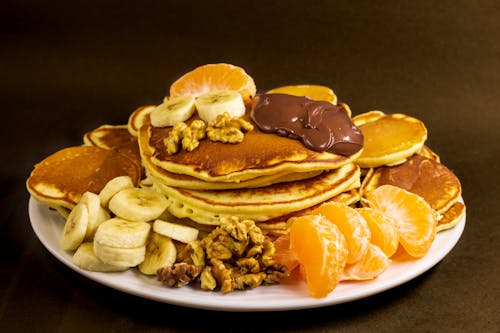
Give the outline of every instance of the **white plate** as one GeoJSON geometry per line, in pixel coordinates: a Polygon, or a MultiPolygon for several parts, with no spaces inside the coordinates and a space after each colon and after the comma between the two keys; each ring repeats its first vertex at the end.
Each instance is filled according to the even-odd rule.
{"type": "Polygon", "coordinates": [[[91,272],[83,270],[74,265],[72,261],[72,253],[61,250],[59,244],[60,235],[64,225],[64,219],[57,213],[49,209],[30,197],[29,208],[29,213],[32,226],[37,236],[44,246],[59,260],[78,273],[102,284],[124,292],[156,301],[188,307],[228,311],[271,311],[312,308],[325,306],[347,302],[366,297],[400,285],[420,275],[438,263],[448,254],[458,241],[465,227],[465,216],[454,228],[438,233],[434,242],[426,256],[417,260],[393,261],[387,270],[377,278],[371,281],[355,282],[341,282],[333,292],[325,298],[315,299],[309,296],[305,283],[301,281],[295,281],[276,285],[259,287],[255,289],[235,292],[228,294],[204,291],[195,287],[169,288],[163,286],[153,277],[146,276],[133,269],[124,272],[114,273],[107,273],[91,272]]]}

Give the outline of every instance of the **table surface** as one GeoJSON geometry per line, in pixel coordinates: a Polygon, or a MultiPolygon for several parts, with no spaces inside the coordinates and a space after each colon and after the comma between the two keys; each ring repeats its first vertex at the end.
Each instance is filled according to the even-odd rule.
{"type": "Polygon", "coordinates": [[[117,1],[99,2],[69,2],[3,1],[0,7],[0,90],[2,113],[0,180],[1,202],[0,246],[2,261],[0,268],[0,330],[5,332],[26,331],[31,328],[44,332],[89,331],[239,331],[357,332],[361,330],[432,332],[442,331],[487,332],[498,331],[500,326],[498,195],[499,174],[500,72],[500,7],[497,1],[398,1],[376,2],[369,6],[352,1],[278,2],[162,2],[142,1],[132,5],[117,1]],[[467,222],[464,233],[455,248],[434,268],[408,283],[365,299],[339,305],[293,312],[249,313],[228,313],[184,308],[143,299],[105,287],[77,274],[59,262],[43,247],[31,228],[27,210],[29,196],[25,188],[25,181],[35,163],[61,148],[81,144],[83,133],[104,124],[124,124],[132,111],[139,106],[159,103],[174,80],[197,65],[224,61],[244,67],[254,78],[259,92],[285,84],[315,83],[332,87],[341,101],[347,103],[355,114],[377,109],[390,113],[405,113],[423,120],[429,131],[428,144],[460,178],[467,207],[467,222]]]}

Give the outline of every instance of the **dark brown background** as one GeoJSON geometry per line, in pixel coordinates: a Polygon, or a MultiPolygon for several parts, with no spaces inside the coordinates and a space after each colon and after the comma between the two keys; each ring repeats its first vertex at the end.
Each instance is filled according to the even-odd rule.
{"type": "Polygon", "coordinates": [[[441,331],[490,332],[499,330],[499,223],[498,189],[499,185],[500,61],[500,7],[497,1],[379,1],[369,5],[354,1],[212,2],[179,1],[141,1],[137,4],[108,0],[105,5],[95,1],[2,1],[0,8],[1,173],[0,276],[0,330],[6,332],[34,330],[44,332],[93,331],[184,331],[188,332],[299,331],[323,332],[396,331],[435,332],[441,331]],[[228,62],[244,67],[254,78],[260,92],[284,84],[310,83],[323,84],[333,88],[341,101],[349,103],[355,115],[372,109],[410,114],[424,121],[429,131],[428,143],[461,179],[468,212],[465,232],[454,250],[437,266],[410,282],[386,292],[347,304],[303,311],[274,313],[222,313],[176,307],[139,298],[107,288],[78,275],[51,256],[36,238],[30,226],[27,211],[28,195],[23,185],[34,163],[63,147],[81,144],[83,133],[105,123],[122,125],[137,106],[160,103],[174,79],[196,66],[214,62],[228,62]]]}

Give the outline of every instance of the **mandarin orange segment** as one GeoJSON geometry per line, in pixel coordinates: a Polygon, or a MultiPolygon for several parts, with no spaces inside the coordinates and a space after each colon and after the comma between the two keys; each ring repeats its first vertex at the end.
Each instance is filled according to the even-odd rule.
{"type": "Polygon", "coordinates": [[[317,298],[323,298],[333,291],[338,284],[347,259],[347,246],[345,238],[336,225],[332,223],[325,217],[321,215],[306,215],[297,217],[291,219],[290,240],[290,247],[297,257],[300,263],[306,279],[307,287],[311,296],[317,298]]]}
{"type": "Polygon", "coordinates": [[[328,202],[312,210],[309,214],[320,214],[324,216],[338,227],[346,239],[348,251],[347,263],[352,264],[360,260],[365,254],[368,248],[370,241],[371,234],[368,225],[362,216],[353,208],[341,203],[333,202],[328,202]]]}
{"type": "Polygon", "coordinates": [[[333,90],[328,87],[320,85],[309,85],[306,84],[302,85],[290,85],[278,87],[265,92],[269,94],[274,93],[288,94],[291,95],[300,96],[304,96],[314,100],[321,101],[326,101],[336,105],[337,101],[337,97],[334,93],[333,90]]]}
{"type": "Polygon", "coordinates": [[[280,236],[272,243],[274,244],[275,252],[273,256],[274,261],[287,267],[290,272],[292,272],[300,264],[296,256],[290,247],[290,234],[288,233],[280,236]]]}
{"type": "Polygon", "coordinates": [[[409,255],[418,258],[422,257],[427,253],[433,242],[436,234],[437,227],[437,214],[425,200],[421,196],[392,185],[382,185],[374,190],[364,194],[365,198],[364,202],[371,207],[382,211],[394,219],[398,227],[400,242],[402,246],[409,255]]]}
{"type": "Polygon", "coordinates": [[[357,210],[363,217],[369,226],[371,234],[371,243],[376,245],[390,258],[397,250],[399,243],[399,234],[396,222],[393,218],[381,211],[370,207],[357,208],[357,210]]]}
{"type": "Polygon", "coordinates": [[[346,265],[342,275],[341,280],[366,280],[375,278],[384,272],[390,264],[390,260],[387,256],[377,245],[373,244],[369,244],[368,250],[361,260],[351,265],[346,265]]]}
{"type": "Polygon", "coordinates": [[[183,95],[192,95],[196,97],[208,92],[226,90],[238,91],[242,95],[244,103],[248,106],[251,102],[256,93],[256,86],[253,79],[243,68],[225,63],[218,63],[216,64],[209,64],[200,66],[185,74],[174,82],[170,88],[170,97],[175,97],[183,95]]]}

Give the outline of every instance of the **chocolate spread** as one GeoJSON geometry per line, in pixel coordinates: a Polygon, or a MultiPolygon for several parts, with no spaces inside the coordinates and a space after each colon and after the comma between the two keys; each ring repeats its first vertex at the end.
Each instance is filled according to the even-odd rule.
{"type": "Polygon", "coordinates": [[[260,94],[255,97],[255,103],[251,114],[251,118],[262,132],[272,133],[291,138],[301,140],[305,146],[314,151],[326,151],[345,156],[351,155],[359,151],[363,146],[363,136],[361,132],[353,123],[342,105],[335,105],[325,101],[317,101],[304,97],[285,94],[260,94]]]}

